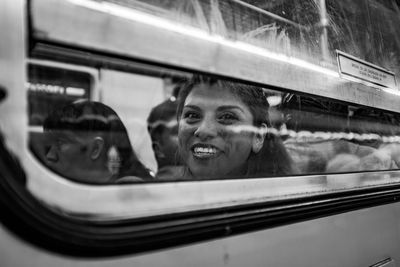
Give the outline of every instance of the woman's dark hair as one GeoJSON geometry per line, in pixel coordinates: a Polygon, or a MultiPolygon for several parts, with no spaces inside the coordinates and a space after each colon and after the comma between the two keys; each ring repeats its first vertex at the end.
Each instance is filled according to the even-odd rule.
{"type": "MultiPolygon", "coordinates": [[[[253,125],[259,128],[264,124],[268,127],[271,127],[268,114],[269,104],[262,88],[245,84],[216,79],[217,78],[195,75],[182,87],[178,97],[177,118],[179,122],[183,109],[185,101],[187,97],[196,85],[203,84],[207,84],[211,86],[215,84],[222,88],[227,88],[245,104],[249,109],[253,117],[253,125]]],[[[251,152],[247,162],[247,171],[246,175],[249,177],[264,176],[275,176],[293,174],[293,163],[280,138],[271,132],[267,131],[262,149],[257,153],[251,152]]]]}
{"type": "Polygon", "coordinates": [[[149,172],[145,167],[138,159],[131,145],[126,128],[115,111],[103,103],[85,100],[79,100],[54,111],[45,119],[43,127],[45,131],[58,130],[69,130],[77,134],[86,134],[97,133],[101,134],[104,139],[105,145],[105,154],[113,145],[117,149],[121,160],[121,168],[120,166],[118,177],[133,175],[143,178],[152,178],[149,172]]]}

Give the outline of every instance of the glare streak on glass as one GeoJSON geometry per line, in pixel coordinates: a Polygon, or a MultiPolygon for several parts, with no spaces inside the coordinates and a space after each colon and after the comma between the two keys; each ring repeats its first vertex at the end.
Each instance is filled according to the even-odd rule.
{"type": "Polygon", "coordinates": [[[182,26],[159,18],[116,5],[103,2],[99,3],[89,0],[84,0],[80,1],[76,0],[68,0],[77,5],[85,6],[89,8],[109,13],[114,15],[144,23],[157,27],[187,35],[223,45],[261,56],[298,66],[325,74],[334,77],[339,77],[338,72],[316,65],[304,60],[282,54],[278,54],[268,50],[254,46],[244,42],[227,40],[219,36],[211,35],[201,30],[194,29],[186,26],[182,26]]]}
{"type": "Polygon", "coordinates": [[[399,77],[399,64],[400,58],[398,52],[400,44],[399,37],[399,8],[395,1],[350,1],[310,0],[298,2],[283,1],[231,0],[196,0],[180,2],[168,1],[136,1],[110,0],[109,2],[165,18],[178,24],[188,25],[222,37],[226,39],[241,41],[276,52],[303,59],[309,62],[330,68],[335,68],[335,50],[338,49],[357,57],[396,72],[399,77]]]}

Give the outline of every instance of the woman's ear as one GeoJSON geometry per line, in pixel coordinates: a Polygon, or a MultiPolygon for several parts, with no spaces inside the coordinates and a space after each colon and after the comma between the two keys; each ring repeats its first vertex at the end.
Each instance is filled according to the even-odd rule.
{"type": "Polygon", "coordinates": [[[91,159],[94,160],[95,160],[100,157],[102,150],[103,152],[104,146],[104,139],[101,137],[95,137],[93,140],[91,149],[90,154],[91,159]]]}
{"type": "Polygon", "coordinates": [[[264,123],[263,123],[253,137],[252,144],[252,150],[254,153],[258,153],[261,149],[263,146],[265,138],[267,131],[267,125],[264,123]]]}

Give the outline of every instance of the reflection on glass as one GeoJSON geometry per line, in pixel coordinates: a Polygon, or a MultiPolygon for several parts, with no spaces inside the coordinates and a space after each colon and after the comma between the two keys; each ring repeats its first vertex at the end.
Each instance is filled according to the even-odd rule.
{"type": "MultiPolygon", "coordinates": [[[[304,174],[319,174],[398,169],[400,162],[400,116],[396,113],[319,97],[274,90],[208,76],[174,71],[156,67],[147,66],[138,73],[113,71],[102,69],[102,77],[99,81],[103,98],[101,102],[92,101],[89,89],[81,97],[51,92],[34,91],[29,94],[30,107],[46,107],[46,109],[29,108],[30,115],[41,119],[30,125],[30,148],[46,167],[64,177],[81,183],[102,184],[176,180],[221,179],[256,177],[271,177],[304,174]]],[[[31,72],[30,81],[40,84],[50,84],[49,90],[55,88],[44,72],[31,72]]],[[[57,82],[65,88],[82,80],[80,75],[62,78],[57,82]]]]}
{"type": "Polygon", "coordinates": [[[365,107],[350,105],[318,98],[287,94],[284,98],[280,109],[286,118],[285,123],[285,130],[280,133],[286,135],[285,145],[294,160],[302,173],[330,173],[398,169],[394,151],[399,150],[397,145],[400,140],[398,136],[400,129],[397,122],[399,118],[397,114],[365,107]]]}
{"type": "Polygon", "coordinates": [[[358,1],[346,0],[342,1],[324,0],[289,1],[285,0],[271,1],[249,0],[192,0],[188,1],[142,0],[108,0],[107,2],[130,9],[138,10],[154,16],[163,18],[184,26],[197,28],[211,35],[217,35],[230,40],[240,41],[292,57],[303,59],[325,67],[336,68],[336,49],[395,72],[399,77],[400,55],[399,35],[400,13],[399,3],[394,0],[362,0],[358,1]]]}
{"type": "Polygon", "coordinates": [[[91,97],[92,77],[89,73],[82,72],[74,70],[60,68],[53,66],[48,66],[33,64],[28,64],[28,72],[29,78],[25,88],[28,90],[29,126],[38,126],[42,125],[45,118],[54,108],[65,105],[79,99],[88,99],[91,97]]]}

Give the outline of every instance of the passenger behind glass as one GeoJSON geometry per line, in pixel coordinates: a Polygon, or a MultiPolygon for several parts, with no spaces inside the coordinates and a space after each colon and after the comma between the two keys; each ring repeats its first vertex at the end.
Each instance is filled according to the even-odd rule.
{"type": "Polygon", "coordinates": [[[187,167],[187,178],[231,178],[286,175],[293,173],[292,161],[279,138],[267,130],[269,126],[268,111],[269,104],[261,88],[199,76],[195,76],[183,87],[179,95],[177,113],[179,125],[178,135],[180,154],[187,167]]]}
{"type": "Polygon", "coordinates": [[[396,143],[383,143],[379,148],[379,150],[380,152],[388,154],[391,158],[392,162],[391,169],[398,169],[400,166],[400,144],[396,143]]]}
{"type": "Polygon", "coordinates": [[[178,126],[176,116],[177,105],[175,97],[171,97],[171,98],[163,102],[152,109],[147,120],[148,126],[148,130],[152,140],[152,146],[158,166],[157,178],[160,179],[182,177],[182,168],[178,153],[178,126]]]}
{"type": "Polygon", "coordinates": [[[137,158],[133,150],[127,134],[126,128],[116,113],[109,107],[99,102],[80,100],[56,110],[47,117],[44,122],[44,129],[51,139],[52,143],[46,154],[47,163],[49,168],[63,176],[75,181],[84,183],[103,184],[139,181],[152,178],[149,172],[137,158]]]}
{"type": "Polygon", "coordinates": [[[391,155],[384,150],[375,150],[374,152],[362,157],[355,154],[350,154],[342,153],[344,154],[339,154],[334,157],[327,162],[326,173],[344,172],[372,171],[377,170],[385,170],[396,169],[397,167],[396,163],[392,160],[391,155]]]}

